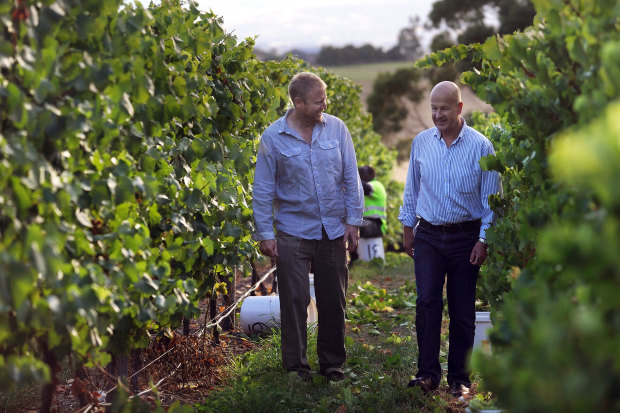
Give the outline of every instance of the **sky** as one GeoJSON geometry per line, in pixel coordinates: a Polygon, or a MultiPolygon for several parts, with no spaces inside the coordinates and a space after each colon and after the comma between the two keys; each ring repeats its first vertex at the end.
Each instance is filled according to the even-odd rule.
{"type": "MultiPolygon", "coordinates": [[[[225,30],[234,34],[240,39],[257,36],[256,47],[268,51],[274,50],[280,54],[295,48],[318,52],[321,46],[329,45],[339,47],[351,44],[358,47],[368,43],[386,50],[396,45],[400,29],[409,25],[409,19],[417,15],[425,22],[433,1],[425,0],[318,0],[301,2],[293,0],[198,0],[198,8],[205,12],[211,10],[217,15],[223,17],[225,30]]],[[[431,40],[421,32],[422,42],[431,40]]]]}

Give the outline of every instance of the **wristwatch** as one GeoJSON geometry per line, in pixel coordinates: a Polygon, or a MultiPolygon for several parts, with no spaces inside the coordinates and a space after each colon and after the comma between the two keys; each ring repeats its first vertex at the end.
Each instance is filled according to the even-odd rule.
{"type": "Polygon", "coordinates": [[[484,244],[485,245],[487,245],[487,242],[485,238],[480,237],[479,239],[478,237],[478,242],[480,242],[484,244]]]}

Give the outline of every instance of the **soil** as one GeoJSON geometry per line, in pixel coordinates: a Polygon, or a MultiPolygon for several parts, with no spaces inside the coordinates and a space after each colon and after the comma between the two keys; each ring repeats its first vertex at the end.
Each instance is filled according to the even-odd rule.
{"type": "MultiPolygon", "coordinates": [[[[191,405],[205,400],[210,391],[226,382],[226,368],[235,357],[255,348],[256,344],[243,333],[236,322],[235,329],[215,335],[212,327],[204,332],[205,317],[208,317],[209,303],[207,300],[201,304],[202,314],[200,318],[191,320],[189,324],[189,335],[184,335],[182,327],[166,337],[153,338],[147,348],[134,353],[142,368],[132,366],[132,361],[128,362],[128,373],[130,377],[137,371],[136,377],[127,390],[155,407],[155,396],[149,389],[155,383],[161,404],[166,408],[178,400],[181,404],[191,405]]],[[[111,391],[117,384],[116,376],[109,369],[99,368],[86,368],[81,379],[73,377],[65,364],[64,369],[66,378],[61,378],[55,392],[51,408],[52,412],[60,413],[84,411],[80,406],[90,406],[89,413],[104,412],[105,394],[111,391]]],[[[39,387],[18,396],[19,406],[15,412],[28,412],[39,411],[41,402],[39,387]]],[[[240,297],[251,288],[251,277],[236,276],[236,297],[240,297]]],[[[272,274],[254,294],[270,294],[273,286],[272,274]]],[[[218,313],[224,309],[223,303],[218,301],[218,313]]],[[[264,268],[258,272],[265,274],[269,268],[264,268]]]]}
{"type": "MultiPolygon", "coordinates": [[[[182,329],[173,332],[170,336],[152,340],[149,346],[138,354],[143,367],[136,376],[138,380],[128,386],[130,392],[155,407],[155,396],[149,389],[155,386],[161,405],[167,407],[178,401],[185,405],[192,405],[201,402],[207,398],[210,392],[227,383],[227,368],[235,357],[257,348],[257,344],[246,336],[239,328],[239,323],[235,323],[236,329],[215,336],[211,328],[204,333],[205,317],[208,313],[209,304],[206,300],[201,307],[203,311],[201,317],[190,322],[190,334],[185,336],[182,329]]],[[[117,381],[115,376],[102,368],[87,369],[82,379],[65,379],[57,386],[51,412],[61,413],[70,412],[102,412],[106,409],[99,404],[105,401],[105,393],[112,389],[117,381]],[[81,407],[80,397],[87,403],[87,408],[81,407]]],[[[375,285],[390,290],[397,290],[411,275],[397,275],[393,277],[378,274],[370,281],[375,285]]],[[[27,412],[38,411],[40,407],[40,400],[37,393],[38,389],[33,389],[33,393],[25,398],[16,412],[27,412]]],[[[451,400],[446,407],[448,412],[463,412],[463,403],[450,397],[445,389],[439,389],[436,393],[445,400],[451,400]]],[[[236,279],[236,296],[238,300],[251,286],[251,278],[238,275],[236,279]]],[[[268,295],[276,291],[272,274],[254,294],[258,295],[268,295]]],[[[395,327],[391,333],[404,336],[410,334],[409,327],[395,327]]],[[[259,275],[268,272],[269,264],[257,269],[259,275]]],[[[371,342],[374,338],[355,335],[357,340],[371,342]]],[[[138,370],[129,364],[129,375],[138,370]]],[[[447,329],[447,320],[444,320],[443,329],[447,329]]],[[[224,311],[224,306],[220,306],[218,312],[224,311]]],[[[474,395],[476,391],[475,385],[472,390],[474,395]]]]}

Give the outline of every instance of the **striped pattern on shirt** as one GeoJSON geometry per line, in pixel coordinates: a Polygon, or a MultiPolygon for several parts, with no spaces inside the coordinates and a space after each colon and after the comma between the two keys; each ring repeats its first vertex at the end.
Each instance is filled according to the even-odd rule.
{"type": "Polygon", "coordinates": [[[500,191],[499,173],[495,171],[482,171],[479,162],[481,157],[495,154],[492,144],[485,136],[468,126],[463,119],[463,126],[457,139],[448,148],[439,131],[435,126],[418,134],[413,141],[402,206],[400,210],[399,219],[405,226],[415,227],[420,217],[435,225],[455,223],[481,219],[480,237],[485,237],[486,231],[493,222],[494,215],[489,206],[488,197],[500,191]]]}

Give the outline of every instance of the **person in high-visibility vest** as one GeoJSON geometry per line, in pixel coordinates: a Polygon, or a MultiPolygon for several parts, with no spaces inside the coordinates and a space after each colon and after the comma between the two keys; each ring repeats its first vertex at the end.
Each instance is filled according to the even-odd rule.
{"type": "Polygon", "coordinates": [[[383,184],[375,179],[375,170],[370,166],[363,166],[358,169],[364,192],[364,212],[363,214],[364,220],[369,223],[364,226],[360,227],[360,238],[372,238],[381,237],[386,234],[387,224],[387,217],[386,213],[387,201],[387,197],[385,188],[383,184]]]}

